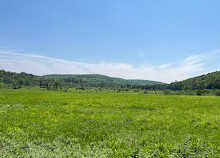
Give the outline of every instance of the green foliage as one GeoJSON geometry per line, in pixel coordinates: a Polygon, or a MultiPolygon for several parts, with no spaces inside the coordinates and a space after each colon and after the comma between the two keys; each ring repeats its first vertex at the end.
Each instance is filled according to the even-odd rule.
{"type": "Polygon", "coordinates": [[[220,71],[215,71],[217,72],[209,73],[209,74],[196,77],[192,78],[179,82],[175,82],[168,85],[167,84],[167,88],[171,89],[172,90],[193,90],[202,89],[200,90],[207,89],[220,89],[220,71]]]}
{"type": "Polygon", "coordinates": [[[23,88],[14,90],[0,89],[0,157],[218,157],[220,154],[219,142],[220,128],[220,108],[219,110],[220,97],[214,96],[199,96],[166,95],[154,94],[150,90],[148,95],[131,91],[120,91],[120,93],[108,90],[97,91],[93,89],[89,90],[77,90],[69,89],[65,93],[64,89],[56,91],[47,91],[43,89],[33,89],[28,90],[23,88]]]}
{"type": "Polygon", "coordinates": [[[204,95],[208,95],[210,94],[214,95],[213,90],[220,89],[220,73],[219,71],[205,75],[200,76],[183,81],[179,82],[175,82],[170,84],[164,84],[160,82],[151,81],[145,80],[127,80],[119,78],[114,78],[102,75],[56,75],[36,76],[31,74],[21,73],[17,73],[7,72],[2,70],[1,75],[3,79],[2,86],[4,83],[4,87],[15,89],[19,89],[20,88],[29,86],[30,87],[38,86],[42,88],[46,88],[48,90],[57,90],[60,88],[64,88],[88,89],[94,88],[107,89],[114,89],[118,91],[118,92],[123,91],[128,91],[132,90],[137,92],[141,90],[156,91],[163,90],[165,95],[172,94],[183,94],[186,92],[191,95],[196,94],[196,90],[201,90],[200,93],[204,95]],[[171,92],[174,90],[175,92],[171,92]]]}
{"type": "Polygon", "coordinates": [[[127,80],[119,78],[114,78],[102,75],[54,75],[38,76],[30,74],[22,73],[15,73],[11,72],[1,71],[2,77],[3,77],[3,81],[5,84],[7,88],[18,89],[23,87],[32,86],[30,87],[37,86],[38,86],[42,88],[46,88],[48,90],[57,90],[59,87],[64,88],[76,88],[81,89],[83,86],[83,89],[88,88],[94,87],[97,88],[121,88],[130,90],[131,89],[136,89],[144,85],[162,84],[163,83],[159,82],[144,80],[127,80]]]}
{"type": "Polygon", "coordinates": [[[217,72],[209,73],[209,74],[196,77],[192,78],[182,81],[178,82],[174,82],[170,84],[166,84],[148,85],[142,86],[142,89],[155,90],[166,90],[166,89],[178,91],[187,91],[192,94],[192,91],[197,90],[202,90],[201,93],[207,94],[212,92],[208,90],[220,89],[220,71],[215,71],[217,72]]]}
{"type": "Polygon", "coordinates": [[[145,94],[149,94],[149,92],[145,90],[144,93],[145,94]]]}
{"type": "Polygon", "coordinates": [[[4,84],[3,81],[3,72],[0,67],[0,88],[2,88],[4,84]]]}
{"type": "Polygon", "coordinates": [[[202,94],[202,91],[201,90],[197,90],[196,94],[199,96],[203,95],[202,94]]]}
{"type": "Polygon", "coordinates": [[[129,88],[133,89],[137,87],[135,86],[152,85],[159,84],[163,84],[164,83],[160,82],[145,80],[127,80],[119,78],[115,78],[102,75],[95,74],[83,75],[67,75],[69,74],[63,75],[56,74],[52,75],[47,75],[43,76],[44,78],[49,79],[53,79],[58,80],[64,83],[72,83],[73,88],[74,87],[74,83],[85,87],[102,87],[100,88],[109,87],[114,87],[129,88]]]}
{"type": "Polygon", "coordinates": [[[172,93],[170,90],[166,89],[164,91],[163,89],[163,94],[166,95],[171,95],[172,93]]]}
{"type": "Polygon", "coordinates": [[[2,70],[0,71],[1,73],[1,78],[4,85],[4,86],[8,88],[17,89],[21,88],[25,86],[39,86],[40,80],[41,82],[41,77],[30,74],[24,73],[25,72],[19,73],[8,72],[3,70],[2,70]]]}
{"type": "Polygon", "coordinates": [[[220,90],[216,90],[215,94],[217,95],[215,96],[220,96],[220,90]]]}

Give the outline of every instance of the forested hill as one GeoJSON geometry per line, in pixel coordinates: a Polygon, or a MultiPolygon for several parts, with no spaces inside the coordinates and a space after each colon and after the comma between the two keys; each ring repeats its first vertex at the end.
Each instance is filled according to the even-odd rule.
{"type": "Polygon", "coordinates": [[[165,83],[155,81],[143,80],[127,80],[120,78],[116,78],[103,75],[96,74],[78,75],[74,75],[68,74],[64,75],[58,74],[54,74],[50,75],[47,75],[43,76],[44,78],[49,79],[53,79],[70,83],[79,83],[84,84],[84,86],[88,87],[92,86],[93,87],[106,87],[124,86],[122,85],[130,86],[134,85],[138,86],[147,85],[164,84],[165,83]]]}
{"type": "Polygon", "coordinates": [[[7,72],[9,71],[0,70],[0,87],[4,87],[11,88],[15,89],[27,86],[38,86],[42,88],[51,88],[55,89],[59,87],[74,88],[90,87],[105,88],[113,88],[120,87],[135,88],[140,87],[146,85],[163,84],[162,82],[158,82],[145,80],[127,80],[119,78],[114,78],[102,75],[54,75],[38,76],[21,72],[23,73],[7,72]]]}
{"type": "Polygon", "coordinates": [[[216,72],[209,73],[205,75],[203,75],[196,77],[188,79],[183,81],[177,82],[172,83],[168,85],[166,85],[167,89],[178,90],[184,90],[189,89],[187,90],[204,89],[220,89],[220,71],[216,71],[216,72]]]}
{"type": "Polygon", "coordinates": [[[26,86],[36,86],[40,85],[40,81],[42,80],[42,77],[30,74],[24,73],[25,72],[20,73],[10,72],[2,70],[0,70],[0,84],[1,88],[2,86],[15,89],[20,88],[26,86]]]}
{"type": "Polygon", "coordinates": [[[94,75],[52,75],[38,76],[30,74],[24,73],[25,72],[20,73],[8,72],[0,69],[0,87],[6,87],[15,89],[27,86],[38,86],[42,88],[55,89],[59,87],[70,88],[84,88],[88,87],[105,88],[135,88],[146,89],[161,90],[165,89],[176,90],[185,90],[208,89],[220,89],[220,71],[218,71],[192,78],[182,81],[178,82],[174,82],[170,84],[165,84],[161,82],[152,81],[146,80],[127,80],[119,78],[115,78],[102,75],[92,74],[94,75]]]}

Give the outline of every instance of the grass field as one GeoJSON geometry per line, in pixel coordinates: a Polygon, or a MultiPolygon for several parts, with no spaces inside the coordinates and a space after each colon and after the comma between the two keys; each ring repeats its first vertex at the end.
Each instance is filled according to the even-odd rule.
{"type": "Polygon", "coordinates": [[[0,157],[103,157],[219,157],[220,153],[220,97],[214,96],[185,96],[154,94],[145,94],[142,92],[119,92],[107,91],[97,92],[93,90],[81,91],[82,90],[54,91],[49,91],[37,89],[21,89],[19,90],[0,90],[0,157]]]}

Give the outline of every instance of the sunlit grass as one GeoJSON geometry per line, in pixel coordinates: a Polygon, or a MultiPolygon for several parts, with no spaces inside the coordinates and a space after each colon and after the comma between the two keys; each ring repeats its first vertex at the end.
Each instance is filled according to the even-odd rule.
{"type": "Polygon", "coordinates": [[[24,90],[0,90],[0,155],[3,157],[13,156],[34,157],[133,157],[165,157],[169,156],[178,157],[218,157],[220,153],[220,97],[214,96],[169,96],[153,94],[145,94],[142,92],[118,92],[108,91],[96,92],[95,90],[85,91],[78,90],[58,91],[48,91],[36,89],[24,90]]]}

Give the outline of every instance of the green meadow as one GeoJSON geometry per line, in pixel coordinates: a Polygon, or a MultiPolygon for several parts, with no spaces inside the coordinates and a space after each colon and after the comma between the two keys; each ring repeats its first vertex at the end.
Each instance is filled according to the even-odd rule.
{"type": "Polygon", "coordinates": [[[78,90],[70,89],[65,92],[64,90],[50,91],[34,88],[30,89],[9,90],[5,89],[0,90],[0,157],[75,157],[79,158],[84,157],[219,157],[220,153],[220,97],[216,96],[196,96],[174,95],[168,95],[139,92],[118,92],[107,90],[100,91],[90,90],[78,90]]]}

